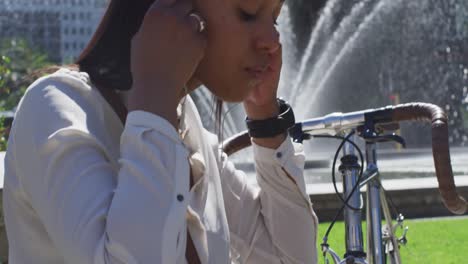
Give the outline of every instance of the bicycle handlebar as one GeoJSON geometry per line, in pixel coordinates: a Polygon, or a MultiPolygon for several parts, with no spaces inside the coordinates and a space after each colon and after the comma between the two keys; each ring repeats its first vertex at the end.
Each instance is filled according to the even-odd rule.
{"type": "Polygon", "coordinates": [[[439,191],[446,207],[452,212],[456,214],[465,214],[468,206],[466,200],[457,193],[454,181],[450,157],[448,138],[448,121],[445,112],[439,107],[433,104],[421,103],[411,103],[409,104],[404,104],[393,107],[393,120],[398,122],[403,121],[417,120],[424,121],[430,121],[432,128],[432,146],[435,169],[439,185],[439,191]]]}
{"type": "MultiPolygon", "coordinates": [[[[448,138],[448,123],[446,114],[441,108],[433,104],[425,103],[409,103],[398,105],[347,113],[334,113],[321,117],[307,120],[297,123],[295,127],[300,129],[305,133],[312,135],[329,134],[334,135],[344,130],[358,127],[365,124],[365,122],[372,122],[376,124],[394,123],[404,121],[427,121],[431,122],[432,128],[432,146],[436,175],[438,180],[439,190],[444,204],[448,210],[455,214],[466,214],[468,207],[466,200],[457,193],[456,189],[451,165],[448,138]]],[[[223,150],[229,155],[251,145],[251,140],[247,132],[241,132],[223,142],[223,150]]]]}

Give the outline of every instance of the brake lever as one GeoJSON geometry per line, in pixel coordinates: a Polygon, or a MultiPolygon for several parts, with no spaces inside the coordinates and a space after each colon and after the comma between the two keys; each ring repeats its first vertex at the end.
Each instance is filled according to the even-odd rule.
{"type": "Polygon", "coordinates": [[[404,148],[406,148],[406,142],[404,138],[399,135],[395,133],[388,134],[384,135],[381,135],[373,129],[369,129],[364,126],[357,130],[359,131],[360,135],[365,141],[370,143],[385,142],[390,142],[392,141],[400,144],[404,148]]]}
{"type": "Polygon", "coordinates": [[[406,148],[406,143],[404,138],[399,135],[395,134],[397,133],[391,133],[393,134],[381,135],[366,135],[362,137],[367,141],[365,142],[390,142],[392,141],[400,144],[404,148],[406,148]]]}

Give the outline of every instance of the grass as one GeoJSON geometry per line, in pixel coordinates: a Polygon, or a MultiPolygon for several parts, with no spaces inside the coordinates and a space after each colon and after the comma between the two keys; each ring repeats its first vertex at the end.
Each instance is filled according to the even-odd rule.
{"type": "MultiPolygon", "coordinates": [[[[417,264],[421,263],[434,264],[468,263],[468,217],[451,217],[449,218],[439,218],[419,220],[405,220],[405,226],[409,226],[409,230],[407,236],[408,242],[406,246],[402,246],[400,250],[403,264],[413,263],[417,264]]],[[[344,251],[344,226],[343,222],[337,222],[330,234],[328,242],[333,250],[341,257],[343,257],[344,251]]],[[[322,223],[319,227],[319,235],[318,240],[319,248],[323,237],[330,223],[322,223]]],[[[324,263],[321,253],[319,253],[319,263],[324,263]]],[[[400,236],[401,232],[396,234],[400,236]]],[[[362,228],[365,229],[365,224],[362,228]]]]}

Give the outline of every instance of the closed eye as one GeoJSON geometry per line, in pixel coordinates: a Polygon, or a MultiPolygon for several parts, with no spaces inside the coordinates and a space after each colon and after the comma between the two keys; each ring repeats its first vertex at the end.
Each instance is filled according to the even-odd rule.
{"type": "MultiPolygon", "coordinates": [[[[251,22],[256,20],[257,19],[257,15],[255,14],[250,14],[242,10],[239,10],[239,15],[243,21],[247,22],[251,22]]],[[[273,19],[273,24],[276,26],[278,26],[278,19],[276,18],[273,19]]]]}
{"type": "Polygon", "coordinates": [[[255,14],[251,14],[241,9],[239,9],[239,13],[238,11],[240,18],[244,21],[248,22],[255,21],[257,17],[257,15],[255,14]]]}

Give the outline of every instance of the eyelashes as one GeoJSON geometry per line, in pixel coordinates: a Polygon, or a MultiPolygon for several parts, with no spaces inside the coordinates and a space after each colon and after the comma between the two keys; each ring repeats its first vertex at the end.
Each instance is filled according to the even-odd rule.
{"type": "Polygon", "coordinates": [[[241,19],[246,22],[251,22],[256,20],[257,19],[257,15],[255,14],[251,14],[241,9],[240,8],[238,12],[241,19]]]}
{"type": "MultiPolygon", "coordinates": [[[[253,22],[257,20],[258,16],[257,14],[251,14],[241,9],[238,10],[239,16],[243,22],[253,22]]],[[[278,26],[278,22],[277,18],[274,18],[273,20],[273,24],[276,26],[278,26]]]]}

